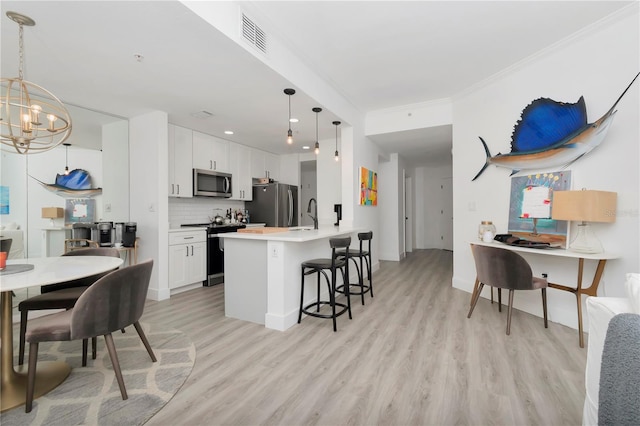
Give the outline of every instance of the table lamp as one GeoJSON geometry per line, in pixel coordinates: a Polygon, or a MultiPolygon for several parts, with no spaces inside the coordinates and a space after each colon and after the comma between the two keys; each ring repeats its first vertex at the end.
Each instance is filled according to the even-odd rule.
{"type": "Polygon", "coordinates": [[[60,218],[64,217],[64,210],[63,208],[55,207],[43,207],[41,217],[50,219],[50,226],[53,227],[55,226],[54,219],[60,218]]]}
{"type": "Polygon", "coordinates": [[[582,221],[578,226],[577,235],[569,247],[573,251],[584,253],[599,253],[603,252],[603,248],[600,242],[591,229],[587,222],[600,222],[611,223],[615,221],[617,197],[617,193],[613,192],[589,190],[584,189],[575,191],[555,191],[553,196],[552,217],[555,220],[582,221]]]}

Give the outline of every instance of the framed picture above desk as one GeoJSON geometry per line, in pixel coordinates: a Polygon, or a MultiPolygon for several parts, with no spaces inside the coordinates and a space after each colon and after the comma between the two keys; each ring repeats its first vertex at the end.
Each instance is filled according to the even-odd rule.
{"type": "Polygon", "coordinates": [[[575,286],[571,286],[549,282],[548,287],[572,293],[576,296],[578,320],[579,344],[582,349],[584,346],[584,337],[582,319],[582,304],[581,297],[583,294],[589,296],[597,296],[597,292],[607,261],[617,259],[621,257],[620,255],[606,252],[594,254],[579,253],[564,249],[557,249],[553,248],[539,249],[513,246],[497,242],[493,242],[487,243],[479,241],[474,241],[473,244],[484,246],[497,247],[512,251],[539,256],[552,256],[563,259],[573,259],[577,260],[577,280],[575,286]],[[585,261],[591,261],[598,262],[590,286],[583,288],[584,268],[585,261]]]}

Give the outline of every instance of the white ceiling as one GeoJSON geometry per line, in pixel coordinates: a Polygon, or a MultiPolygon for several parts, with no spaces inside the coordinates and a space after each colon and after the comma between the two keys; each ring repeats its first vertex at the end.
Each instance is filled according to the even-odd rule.
{"type": "MultiPolygon", "coordinates": [[[[300,90],[292,98],[292,113],[302,121],[294,125],[296,140],[294,148],[285,145],[288,105],[283,90],[291,84],[176,1],[111,2],[1,1],[2,77],[17,76],[17,26],[4,15],[9,9],[32,17],[38,25],[25,28],[25,79],[41,84],[66,102],[126,117],[154,110],[168,111],[170,122],[276,153],[302,152],[301,145],[315,141],[315,117],[311,109],[318,104],[300,90]],[[202,121],[189,115],[202,109],[215,115],[202,121]],[[232,137],[222,134],[227,128],[236,131],[232,137]],[[145,57],[141,63],[133,59],[137,52],[145,57]]],[[[288,1],[284,2],[258,1],[239,3],[269,37],[277,37],[362,112],[450,97],[633,2],[601,1],[466,1],[340,1],[288,1]]],[[[398,152],[412,163],[440,163],[451,156],[451,126],[371,136],[373,141],[390,152],[398,152]]],[[[319,115],[320,139],[334,139],[336,129],[330,122],[342,119],[326,109],[319,115]]]]}

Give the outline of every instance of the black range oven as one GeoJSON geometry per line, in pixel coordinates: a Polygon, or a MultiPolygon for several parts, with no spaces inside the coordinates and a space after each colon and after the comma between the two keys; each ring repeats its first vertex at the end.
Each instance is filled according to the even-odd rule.
{"type": "Polygon", "coordinates": [[[210,286],[224,282],[224,248],[223,239],[218,236],[220,233],[235,232],[239,229],[246,228],[245,224],[231,224],[217,225],[208,223],[206,224],[190,224],[180,225],[183,227],[207,227],[207,279],[204,283],[205,286],[210,286]]]}

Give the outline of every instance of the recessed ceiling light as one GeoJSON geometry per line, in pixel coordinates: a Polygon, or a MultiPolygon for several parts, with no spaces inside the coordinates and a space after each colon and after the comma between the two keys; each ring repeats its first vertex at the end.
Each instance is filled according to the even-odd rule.
{"type": "Polygon", "coordinates": [[[310,148],[310,146],[303,146],[302,149],[307,150],[311,149],[310,148]]]}
{"type": "Polygon", "coordinates": [[[230,130],[227,130],[223,132],[228,135],[233,135],[234,133],[234,132],[230,130]]]}
{"type": "Polygon", "coordinates": [[[292,123],[297,123],[300,121],[296,118],[290,118],[289,122],[290,121],[292,123]]]}

